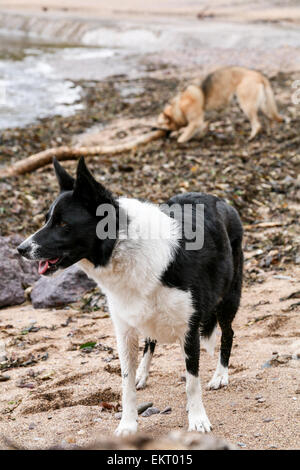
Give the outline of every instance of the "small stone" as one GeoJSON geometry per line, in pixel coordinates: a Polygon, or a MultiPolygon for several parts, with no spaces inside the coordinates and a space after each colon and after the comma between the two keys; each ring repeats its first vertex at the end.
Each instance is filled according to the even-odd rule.
{"type": "Polygon", "coordinates": [[[150,407],[146,409],[141,415],[143,417],[148,417],[155,414],[159,414],[160,412],[160,410],[154,407],[150,407]]]}
{"type": "Polygon", "coordinates": [[[259,403],[264,403],[266,400],[264,398],[260,398],[256,401],[259,403]]]}
{"type": "Polygon", "coordinates": [[[293,278],[289,276],[283,275],[273,275],[273,278],[281,280],[292,280],[293,278]]]}
{"type": "Polygon", "coordinates": [[[246,446],[247,445],[241,442],[237,442],[237,445],[242,448],[245,448],[246,446]]]}
{"type": "Polygon", "coordinates": [[[80,435],[81,435],[85,434],[85,430],[79,430],[77,434],[80,435]]]}
{"type": "Polygon", "coordinates": [[[170,414],[172,410],[172,408],[168,406],[169,407],[167,407],[163,410],[159,413],[161,414],[170,414]]]}
{"type": "Polygon", "coordinates": [[[10,380],[10,376],[5,374],[1,374],[0,377],[0,382],[4,382],[10,380]]]}
{"type": "Polygon", "coordinates": [[[274,421],[272,418],[266,418],[262,420],[264,421],[262,422],[268,423],[274,421]]]}
{"type": "MultiPolygon", "coordinates": [[[[94,418],[93,421],[96,422],[100,422],[103,420],[100,418],[94,418]]],[[[122,414],[122,413],[121,412],[121,414],[122,414]]]]}
{"type": "Polygon", "coordinates": [[[117,412],[119,413],[115,413],[115,418],[119,420],[121,420],[122,416],[122,412],[117,412]]]}
{"type": "Polygon", "coordinates": [[[154,406],[152,402],[145,402],[140,404],[137,407],[138,414],[141,414],[150,407],[154,406]]]}
{"type": "Polygon", "coordinates": [[[31,430],[35,428],[36,426],[36,424],[34,423],[30,423],[29,426],[29,430],[31,430]]]}

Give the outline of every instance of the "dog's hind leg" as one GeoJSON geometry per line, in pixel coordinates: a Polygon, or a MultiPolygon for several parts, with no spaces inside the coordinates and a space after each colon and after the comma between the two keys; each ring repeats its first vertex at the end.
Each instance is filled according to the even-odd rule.
{"type": "Polygon", "coordinates": [[[280,123],[284,121],[284,117],[279,114],[278,111],[273,91],[269,82],[266,78],[264,84],[264,99],[262,99],[260,104],[260,108],[262,111],[270,120],[279,122],[280,123]]]}
{"type": "Polygon", "coordinates": [[[141,389],[145,388],[148,376],[151,363],[155,348],[156,344],[156,340],[151,340],[151,338],[146,338],[145,341],[145,345],[143,355],[143,357],[139,365],[136,375],[136,387],[137,389],[141,389]]]}
{"type": "Polygon", "coordinates": [[[218,307],[217,312],[217,319],[221,329],[222,334],[221,337],[221,345],[218,363],[216,370],[212,378],[207,387],[209,389],[217,389],[228,385],[228,366],[231,352],[234,333],[232,327],[232,322],[239,307],[241,294],[242,280],[243,257],[240,245],[240,241],[238,241],[236,245],[232,245],[234,258],[235,272],[230,291],[218,307]]]}
{"type": "Polygon", "coordinates": [[[258,118],[258,111],[262,100],[264,96],[263,85],[259,84],[260,85],[255,84],[255,86],[251,83],[247,81],[243,81],[237,88],[236,94],[238,99],[239,105],[250,121],[251,125],[251,131],[249,139],[250,140],[254,139],[257,134],[259,133],[262,128],[261,124],[258,118]]]}
{"type": "Polygon", "coordinates": [[[202,395],[201,384],[199,376],[200,343],[199,330],[199,325],[193,323],[193,318],[184,339],[182,346],[185,355],[186,371],[186,382],[187,404],[189,426],[188,431],[209,432],[211,428],[211,425],[206,413],[202,400],[202,395]]]}

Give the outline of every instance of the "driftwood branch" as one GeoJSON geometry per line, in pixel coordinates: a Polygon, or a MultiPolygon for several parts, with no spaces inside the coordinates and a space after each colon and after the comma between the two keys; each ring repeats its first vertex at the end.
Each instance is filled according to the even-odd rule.
{"type": "Polygon", "coordinates": [[[0,178],[6,178],[31,172],[52,162],[53,157],[60,161],[77,159],[82,156],[90,156],[112,154],[116,154],[132,150],[141,145],[144,145],[150,142],[158,139],[166,135],[166,131],[159,129],[139,136],[135,139],[122,144],[112,145],[76,147],[63,146],[46,150],[23,159],[6,168],[0,170],[0,178]]]}

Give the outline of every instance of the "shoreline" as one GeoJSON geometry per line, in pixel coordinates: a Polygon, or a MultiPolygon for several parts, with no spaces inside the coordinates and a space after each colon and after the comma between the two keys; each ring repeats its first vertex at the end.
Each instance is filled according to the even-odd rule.
{"type": "Polygon", "coordinates": [[[245,21],[267,21],[276,22],[281,21],[300,22],[300,7],[296,1],[287,6],[279,6],[271,0],[264,1],[262,5],[255,0],[249,1],[245,4],[245,0],[239,0],[234,2],[231,0],[215,0],[213,6],[209,6],[205,0],[201,1],[191,1],[187,7],[185,0],[178,0],[170,2],[166,0],[161,1],[155,0],[151,2],[143,2],[143,4],[138,0],[127,0],[126,5],[120,0],[112,0],[109,5],[102,0],[87,0],[83,6],[81,0],[71,0],[65,1],[62,7],[60,0],[13,0],[7,1],[3,0],[0,11],[13,12],[23,14],[50,14],[55,13],[66,18],[69,17],[84,19],[92,18],[103,19],[123,17],[132,18],[143,18],[143,20],[160,17],[195,18],[199,17],[201,19],[210,18],[231,20],[244,22],[245,21]]]}

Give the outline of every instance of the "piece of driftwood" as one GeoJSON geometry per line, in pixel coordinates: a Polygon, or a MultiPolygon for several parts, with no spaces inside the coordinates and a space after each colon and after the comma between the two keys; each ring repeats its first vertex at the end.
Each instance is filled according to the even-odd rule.
{"type": "Polygon", "coordinates": [[[23,159],[6,168],[0,169],[0,178],[6,178],[20,175],[31,172],[52,162],[53,157],[61,161],[77,159],[82,156],[91,156],[111,154],[116,154],[132,150],[141,145],[143,145],[163,137],[166,135],[166,131],[159,129],[141,135],[131,141],[124,143],[113,145],[101,145],[97,146],[72,148],[68,146],[63,146],[46,150],[23,159]]]}

